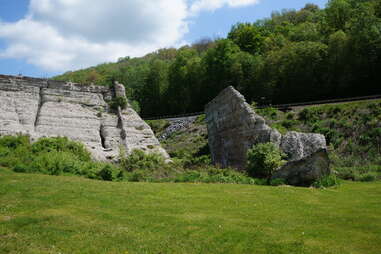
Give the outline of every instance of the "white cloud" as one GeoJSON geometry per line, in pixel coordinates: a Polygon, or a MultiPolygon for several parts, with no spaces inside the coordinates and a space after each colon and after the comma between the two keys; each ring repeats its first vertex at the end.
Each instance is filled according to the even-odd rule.
{"type": "Polygon", "coordinates": [[[187,27],[190,15],[194,17],[201,10],[214,10],[223,6],[238,7],[256,3],[258,0],[196,0],[191,4],[185,0],[50,0],[31,0],[28,12],[25,18],[13,23],[0,22],[0,39],[6,39],[8,45],[4,50],[0,50],[0,58],[21,58],[32,64],[49,71],[64,71],[82,68],[108,61],[116,61],[119,57],[130,56],[141,56],[162,47],[181,45],[184,34],[188,32],[187,27]]]}
{"type": "Polygon", "coordinates": [[[49,71],[61,71],[82,68],[108,61],[114,61],[123,56],[140,56],[162,47],[166,47],[177,44],[188,30],[186,20],[188,12],[185,0],[108,0],[31,0],[28,13],[25,18],[14,23],[0,22],[0,38],[4,38],[8,43],[8,47],[0,53],[1,58],[21,58],[30,63],[49,71]]]}
{"type": "Polygon", "coordinates": [[[193,15],[197,15],[200,11],[213,11],[217,9],[221,8],[225,6],[232,7],[242,7],[251,5],[259,3],[259,0],[197,0],[191,5],[190,9],[190,13],[193,15]]]}

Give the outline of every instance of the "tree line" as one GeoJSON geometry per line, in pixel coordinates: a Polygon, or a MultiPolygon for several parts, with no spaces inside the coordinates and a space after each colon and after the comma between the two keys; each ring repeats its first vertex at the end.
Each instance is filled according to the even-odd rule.
{"type": "Polygon", "coordinates": [[[85,83],[91,83],[110,86],[115,79],[126,86],[127,96],[134,105],[140,108],[142,116],[155,116],[169,114],[179,114],[199,111],[224,88],[231,85],[238,89],[249,101],[255,101],[260,104],[272,104],[289,103],[381,93],[381,47],[381,0],[330,0],[323,10],[311,3],[299,10],[283,10],[279,12],[273,12],[270,18],[259,20],[254,23],[238,23],[232,27],[226,38],[214,39],[203,39],[191,45],[182,47],[178,49],[170,48],[161,49],[140,58],[121,57],[117,63],[107,63],[86,69],[66,73],[54,79],[85,83]]]}

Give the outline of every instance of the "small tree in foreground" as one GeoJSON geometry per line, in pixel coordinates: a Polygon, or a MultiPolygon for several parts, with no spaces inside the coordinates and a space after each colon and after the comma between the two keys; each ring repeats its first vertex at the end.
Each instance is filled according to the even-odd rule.
{"type": "Polygon", "coordinates": [[[286,162],[281,159],[285,156],[275,144],[270,142],[271,143],[262,143],[254,145],[252,148],[248,150],[247,155],[248,163],[247,168],[248,172],[251,176],[270,179],[275,171],[286,162]]]}

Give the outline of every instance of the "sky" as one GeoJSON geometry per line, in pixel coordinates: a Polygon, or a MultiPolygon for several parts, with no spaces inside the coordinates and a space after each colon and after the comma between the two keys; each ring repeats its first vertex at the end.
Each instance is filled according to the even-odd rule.
{"type": "Polygon", "coordinates": [[[107,62],[114,62],[121,57],[139,57],[163,47],[179,47],[186,44],[190,44],[204,38],[216,38],[225,37],[233,25],[239,22],[253,22],[259,19],[269,17],[273,11],[279,11],[283,9],[300,9],[307,3],[315,3],[323,9],[328,0],[105,0],[0,0],[0,74],[29,76],[46,78],[66,72],[85,68],[107,62]]]}

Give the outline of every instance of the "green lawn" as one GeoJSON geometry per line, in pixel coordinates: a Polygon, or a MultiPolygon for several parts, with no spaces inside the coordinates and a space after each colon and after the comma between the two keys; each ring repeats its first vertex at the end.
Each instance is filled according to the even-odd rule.
{"type": "Polygon", "coordinates": [[[5,169],[0,169],[0,253],[63,253],[201,253],[381,253],[381,182],[363,183],[345,182],[337,188],[323,190],[307,188],[212,184],[168,184],[103,182],[76,177],[59,177],[31,174],[17,174],[5,169]]]}

